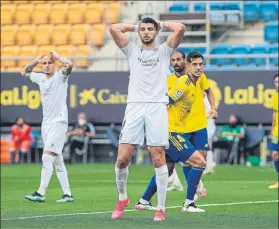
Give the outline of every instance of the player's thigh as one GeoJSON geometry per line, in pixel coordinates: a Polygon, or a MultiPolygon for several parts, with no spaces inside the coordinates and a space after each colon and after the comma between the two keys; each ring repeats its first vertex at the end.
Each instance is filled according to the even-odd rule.
{"type": "Polygon", "coordinates": [[[273,137],[271,143],[269,145],[269,149],[272,153],[272,156],[273,160],[279,159],[278,158],[279,142],[279,141],[278,137],[273,137]]]}
{"type": "Polygon", "coordinates": [[[175,133],[169,133],[169,147],[166,151],[168,157],[174,162],[184,162],[188,161],[188,160],[196,150],[189,140],[187,139],[186,135],[175,133]]]}
{"type": "Polygon", "coordinates": [[[62,150],[66,139],[66,134],[68,127],[69,126],[65,123],[54,123],[49,126],[49,127],[47,135],[46,140],[44,143],[44,151],[46,152],[50,152],[60,155],[62,154],[62,150]]]}
{"type": "Polygon", "coordinates": [[[163,147],[168,148],[169,145],[168,140],[168,115],[167,108],[166,104],[162,103],[148,103],[146,107],[145,118],[145,120],[146,142],[148,146],[159,146],[163,147]]]}
{"type": "Polygon", "coordinates": [[[12,140],[11,148],[10,151],[14,151],[18,149],[19,145],[19,142],[15,140],[12,140]]]}
{"type": "Polygon", "coordinates": [[[22,141],[20,145],[20,149],[22,152],[26,152],[29,151],[31,143],[31,141],[27,140],[23,141],[22,141]]]}
{"type": "Polygon", "coordinates": [[[192,133],[191,142],[197,150],[202,151],[206,151],[210,150],[210,148],[208,142],[208,138],[207,129],[205,128],[200,130],[199,130],[192,133]]]}
{"type": "Polygon", "coordinates": [[[144,141],[144,103],[128,103],[125,112],[125,114],[122,125],[122,129],[119,138],[119,144],[128,144],[142,146],[144,141]]]}
{"type": "Polygon", "coordinates": [[[278,151],[272,151],[272,159],[274,160],[278,160],[278,151]]]}

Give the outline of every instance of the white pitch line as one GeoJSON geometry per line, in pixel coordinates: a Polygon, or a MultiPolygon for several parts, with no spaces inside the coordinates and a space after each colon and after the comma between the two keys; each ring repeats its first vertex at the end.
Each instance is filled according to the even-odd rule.
{"type": "MultiPolygon", "coordinates": [[[[90,215],[101,214],[112,213],[112,211],[102,211],[98,212],[91,212],[77,213],[59,214],[54,215],[54,214],[49,215],[31,216],[18,217],[8,218],[1,218],[1,221],[18,220],[22,220],[39,218],[56,217],[68,216],[83,215],[90,215]]],[[[207,204],[199,205],[199,207],[206,207],[223,206],[242,205],[254,204],[258,204],[273,203],[279,202],[278,200],[270,200],[266,201],[260,201],[242,202],[223,203],[213,204],[207,204]]],[[[180,208],[183,206],[168,206],[170,207],[166,207],[166,209],[180,208]]],[[[134,212],[137,210],[133,209],[128,209],[124,211],[127,212],[134,212]]]]}

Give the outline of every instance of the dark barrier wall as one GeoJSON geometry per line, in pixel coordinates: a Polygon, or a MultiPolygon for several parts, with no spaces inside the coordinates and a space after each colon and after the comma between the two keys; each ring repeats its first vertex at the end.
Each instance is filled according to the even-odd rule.
{"type": "MultiPolygon", "coordinates": [[[[272,107],[272,96],[275,91],[273,84],[273,76],[277,73],[274,71],[215,71],[207,72],[207,76],[211,79],[211,86],[216,98],[220,117],[217,121],[219,123],[227,122],[229,114],[234,113],[241,116],[246,123],[262,123],[266,124],[271,123],[272,107]]],[[[128,78],[129,72],[73,72],[70,77],[69,81],[68,98],[69,122],[75,122],[77,113],[83,111],[87,113],[91,121],[95,123],[121,123],[122,121],[125,109],[125,103],[127,96],[128,78]]],[[[24,116],[28,123],[37,124],[41,122],[42,116],[40,97],[37,85],[26,80],[17,73],[1,73],[1,123],[13,123],[16,117],[20,115],[24,116]]]]}

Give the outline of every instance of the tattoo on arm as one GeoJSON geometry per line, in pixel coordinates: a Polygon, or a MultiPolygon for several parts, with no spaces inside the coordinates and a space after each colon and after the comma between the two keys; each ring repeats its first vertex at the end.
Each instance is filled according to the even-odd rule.
{"type": "Polygon", "coordinates": [[[37,64],[37,62],[38,61],[34,60],[32,61],[25,66],[21,73],[23,74],[21,75],[27,79],[30,79],[30,75],[33,69],[37,64]]]}
{"type": "Polygon", "coordinates": [[[70,72],[71,73],[73,65],[71,61],[64,57],[61,57],[60,55],[60,60],[59,58],[60,62],[64,65],[64,67],[62,71],[65,76],[69,76],[70,72]]]}

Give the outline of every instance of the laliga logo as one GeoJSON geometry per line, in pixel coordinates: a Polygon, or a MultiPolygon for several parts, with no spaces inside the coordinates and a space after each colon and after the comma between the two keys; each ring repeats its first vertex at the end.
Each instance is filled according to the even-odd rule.
{"type": "Polygon", "coordinates": [[[215,99],[215,103],[216,109],[218,109],[220,102],[222,98],[222,94],[220,88],[218,86],[217,82],[213,80],[209,79],[208,79],[210,86],[211,89],[214,95],[215,99]]]}

